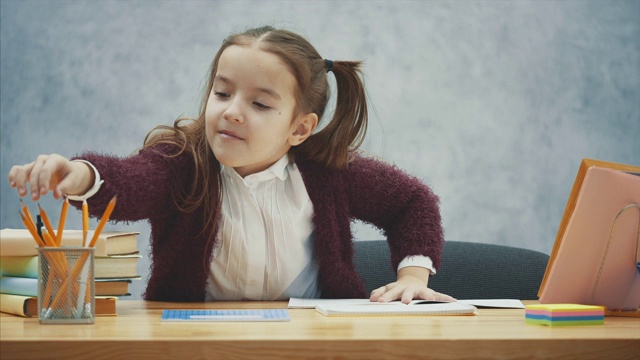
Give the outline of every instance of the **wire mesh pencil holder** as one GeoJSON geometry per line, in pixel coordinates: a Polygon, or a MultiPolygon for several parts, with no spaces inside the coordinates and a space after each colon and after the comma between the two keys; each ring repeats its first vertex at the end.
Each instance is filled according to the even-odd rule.
{"type": "Polygon", "coordinates": [[[95,293],[94,260],[94,248],[77,246],[73,247],[38,247],[38,305],[39,323],[44,324],[90,324],[95,323],[95,293]]]}

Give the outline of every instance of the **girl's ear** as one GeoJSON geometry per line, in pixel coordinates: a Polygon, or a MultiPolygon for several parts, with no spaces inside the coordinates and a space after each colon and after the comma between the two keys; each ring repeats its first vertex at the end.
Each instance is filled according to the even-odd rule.
{"type": "Polygon", "coordinates": [[[297,124],[293,130],[292,134],[289,137],[289,142],[291,146],[295,146],[300,144],[304,142],[307,138],[313,134],[313,132],[318,124],[318,118],[317,114],[313,113],[307,113],[309,114],[300,115],[295,121],[297,124]]]}

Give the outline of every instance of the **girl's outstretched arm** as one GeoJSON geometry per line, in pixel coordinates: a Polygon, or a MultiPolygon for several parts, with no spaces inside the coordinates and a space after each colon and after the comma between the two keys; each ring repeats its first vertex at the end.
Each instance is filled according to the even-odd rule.
{"type": "MultiPolygon", "coordinates": [[[[408,257],[417,255],[429,257],[435,270],[440,266],[444,238],[439,207],[439,199],[428,186],[421,181],[396,167],[371,158],[358,157],[350,165],[347,181],[351,216],[374,225],[381,230],[386,237],[390,247],[392,268],[398,268],[402,260],[408,257]]],[[[454,301],[453,297],[435,292],[427,287],[430,274],[430,270],[424,267],[410,265],[399,269],[396,281],[373,291],[371,295],[371,301],[385,301],[401,300],[406,303],[414,299],[446,301],[454,301]]]]}

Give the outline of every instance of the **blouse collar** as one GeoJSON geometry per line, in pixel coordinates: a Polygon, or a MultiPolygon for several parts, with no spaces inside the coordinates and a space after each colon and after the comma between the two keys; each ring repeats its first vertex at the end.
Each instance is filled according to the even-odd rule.
{"type": "MultiPolygon", "coordinates": [[[[251,174],[244,177],[243,180],[247,183],[264,181],[273,179],[277,178],[284,181],[288,176],[288,166],[290,162],[289,159],[288,153],[286,153],[272,165],[266,169],[257,173],[251,174]]],[[[230,176],[242,178],[235,170],[234,168],[221,165],[221,172],[230,176]]]]}

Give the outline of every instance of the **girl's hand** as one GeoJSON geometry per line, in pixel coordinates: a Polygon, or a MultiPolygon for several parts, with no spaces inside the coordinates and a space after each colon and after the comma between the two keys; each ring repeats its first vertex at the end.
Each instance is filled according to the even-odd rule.
{"type": "Polygon", "coordinates": [[[370,301],[375,302],[388,302],[400,299],[403,303],[408,304],[411,300],[416,299],[442,301],[456,301],[456,299],[448,295],[437,292],[427,287],[429,274],[429,270],[424,268],[411,266],[403,268],[398,271],[398,277],[397,281],[377,289],[373,290],[370,297],[370,301]]]}
{"type": "Polygon", "coordinates": [[[29,188],[33,201],[38,200],[41,196],[46,195],[49,190],[53,191],[55,199],[59,199],[65,195],[74,195],[86,193],[91,187],[95,178],[93,172],[89,166],[81,162],[77,162],[71,161],[60,155],[54,154],[49,155],[41,155],[33,162],[23,165],[17,165],[12,167],[9,173],[8,179],[11,187],[16,188],[20,197],[27,195],[27,182],[30,184],[29,188]]]}

